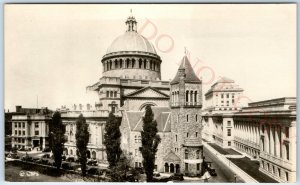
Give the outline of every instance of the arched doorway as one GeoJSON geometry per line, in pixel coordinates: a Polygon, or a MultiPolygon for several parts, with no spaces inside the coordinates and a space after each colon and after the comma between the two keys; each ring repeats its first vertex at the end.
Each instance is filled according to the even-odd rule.
{"type": "Polygon", "coordinates": [[[94,150],[92,153],[92,159],[96,159],[96,152],[94,150]]]}
{"type": "Polygon", "coordinates": [[[66,155],[68,155],[68,151],[67,148],[64,148],[63,154],[66,155]]]}
{"type": "Polygon", "coordinates": [[[172,162],[170,165],[170,173],[174,173],[174,164],[172,162]]]}
{"type": "Polygon", "coordinates": [[[169,167],[168,163],[165,163],[165,172],[168,173],[169,173],[169,167]]]}
{"type": "Polygon", "coordinates": [[[180,173],[180,165],[178,164],[177,163],[175,167],[176,173],[180,173]]]}
{"type": "Polygon", "coordinates": [[[87,150],[87,158],[90,159],[91,158],[91,154],[89,150],[87,150]]]}

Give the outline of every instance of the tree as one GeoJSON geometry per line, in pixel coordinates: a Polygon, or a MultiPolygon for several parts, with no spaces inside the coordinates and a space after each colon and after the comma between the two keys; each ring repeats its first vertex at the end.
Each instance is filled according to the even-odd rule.
{"type": "Polygon", "coordinates": [[[153,113],[151,107],[148,105],[146,108],[145,116],[143,118],[143,131],[141,131],[142,143],[142,147],[140,147],[140,150],[142,154],[143,158],[143,164],[147,178],[147,182],[152,182],[153,177],[153,173],[155,162],[155,155],[157,151],[158,144],[159,144],[161,140],[159,136],[160,135],[157,135],[158,130],[157,129],[157,123],[153,118],[153,113]]]}
{"type": "Polygon", "coordinates": [[[105,129],[104,142],[105,148],[106,146],[107,159],[109,163],[109,167],[112,169],[114,168],[120,159],[120,157],[122,153],[122,151],[120,147],[120,139],[121,135],[120,128],[120,120],[115,117],[113,113],[110,113],[108,119],[106,123],[105,129]]]}
{"type": "Polygon", "coordinates": [[[89,140],[88,124],[86,123],[86,119],[84,118],[82,114],[80,114],[76,122],[76,136],[75,134],[76,140],[76,145],[78,153],[78,158],[81,165],[81,167],[82,175],[85,176],[86,175],[87,167],[87,147],[89,140]]]}
{"type": "Polygon", "coordinates": [[[52,120],[52,124],[50,124],[50,129],[49,136],[50,140],[49,144],[52,152],[54,156],[55,166],[58,168],[56,169],[60,169],[62,161],[62,157],[64,146],[65,140],[66,142],[65,135],[65,126],[63,125],[60,113],[56,111],[53,115],[52,120]]]}

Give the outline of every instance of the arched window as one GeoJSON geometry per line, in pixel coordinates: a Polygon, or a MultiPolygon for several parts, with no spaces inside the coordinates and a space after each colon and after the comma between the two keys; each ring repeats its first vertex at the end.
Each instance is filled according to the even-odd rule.
{"type": "Polygon", "coordinates": [[[113,97],[113,91],[110,91],[110,97],[113,97]]]}
{"type": "Polygon", "coordinates": [[[144,69],[148,68],[147,67],[147,63],[145,59],[144,61],[144,69]]]}
{"type": "Polygon", "coordinates": [[[135,66],[135,59],[132,59],[132,68],[136,67],[135,66]]]}
{"type": "Polygon", "coordinates": [[[109,97],[109,91],[106,91],[106,97],[109,97]]]}
{"type": "Polygon", "coordinates": [[[120,68],[123,68],[123,61],[124,60],[120,59],[120,68]]]}
{"type": "Polygon", "coordinates": [[[189,91],[186,91],[186,104],[190,103],[189,102],[189,91]]]}
{"type": "Polygon", "coordinates": [[[195,117],[196,123],[198,120],[198,115],[196,113],[195,117]]]}
{"type": "Polygon", "coordinates": [[[198,149],[196,152],[196,159],[200,159],[200,151],[198,149]]]}
{"type": "Polygon", "coordinates": [[[74,150],[70,149],[70,155],[73,155],[73,151],[74,150]]]}
{"type": "Polygon", "coordinates": [[[111,71],[112,67],[112,61],[110,61],[109,64],[110,66],[109,68],[111,71]]]}
{"type": "Polygon", "coordinates": [[[152,70],[152,61],[150,61],[150,70],[152,70]]]}
{"type": "Polygon", "coordinates": [[[193,97],[194,99],[193,95],[193,91],[191,91],[190,94],[190,105],[193,105],[193,97]]]}
{"type": "Polygon", "coordinates": [[[115,67],[113,68],[118,69],[118,61],[116,60],[113,62],[115,63],[115,67]]]}
{"type": "Polygon", "coordinates": [[[189,115],[186,115],[186,121],[189,122],[189,115]]]}
{"type": "Polygon", "coordinates": [[[142,67],[142,61],[143,60],[139,59],[139,69],[143,68],[142,67]]]}
{"type": "Polygon", "coordinates": [[[197,102],[197,91],[195,91],[194,95],[194,99],[195,105],[199,104],[197,102]]]}
{"type": "Polygon", "coordinates": [[[117,97],[117,91],[114,91],[114,97],[117,97]]]}
{"type": "Polygon", "coordinates": [[[130,60],[128,58],[126,61],[126,68],[130,68],[129,67],[130,60]]]}

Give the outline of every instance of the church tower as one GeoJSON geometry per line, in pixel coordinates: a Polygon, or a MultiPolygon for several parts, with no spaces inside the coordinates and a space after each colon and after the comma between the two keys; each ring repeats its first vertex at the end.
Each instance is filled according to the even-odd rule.
{"type": "Polygon", "coordinates": [[[171,99],[170,103],[172,116],[172,129],[173,149],[176,155],[181,159],[180,172],[186,175],[191,176],[197,176],[202,173],[203,147],[201,137],[201,119],[202,97],[202,83],[195,73],[191,65],[187,56],[184,56],[175,77],[171,82],[171,99]]]}

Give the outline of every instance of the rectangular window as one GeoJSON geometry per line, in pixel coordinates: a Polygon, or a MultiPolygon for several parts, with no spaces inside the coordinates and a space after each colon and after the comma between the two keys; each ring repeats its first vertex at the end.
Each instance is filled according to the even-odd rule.
{"type": "Polygon", "coordinates": [[[228,141],[228,146],[231,146],[231,141],[228,141]]]}
{"type": "Polygon", "coordinates": [[[135,162],[135,167],[138,167],[138,162],[135,162]]]}
{"type": "Polygon", "coordinates": [[[24,129],[25,127],[25,123],[23,121],[22,126],[24,129]]]}
{"type": "Polygon", "coordinates": [[[106,91],[106,97],[109,97],[109,91],[106,91]]]}
{"type": "Polygon", "coordinates": [[[279,167],[278,170],[278,177],[281,177],[281,171],[279,167]]]}
{"type": "Polygon", "coordinates": [[[275,166],[274,165],[272,166],[273,170],[272,173],[275,174],[275,166]]]}
{"type": "Polygon", "coordinates": [[[19,130],[19,135],[21,135],[21,130],[19,130]]]}
{"type": "Polygon", "coordinates": [[[189,137],[189,133],[188,134],[187,132],[186,137],[189,137]]]}
{"type": "Polygon", "coordinates": [[[227,126],[231,126],[231,121],[227,121],[227,126]]]}
{"type": "Polygon", "coordinates": [[[177,135],[175,135],[175,140],[177,143],[177,135]]]}
{"type": "Polygon", "coordinates": [[[15,122],[15,128],[19,127],[18,126],[17,122],[16,124],[15,122]]]}
{"type": "Polygon", "coordinates": [[[15,135],[17,135],[17,130],[15,130],[15,135]]]}
{"type": "Polygon", "coordinates": [[[35,124],[35,128],[39,128],[39,123],[37,121],[35,124]]]}
{"type": "Polygon", "coordinates": [[[200,170],[200,163],[197,163],[197,170],[200,170]]]}
{"type": "Polygon", "coordinates": [[[198,136],[198,132],[196,132],[195,134],[196,138],[198,136]]]}
{"type": "Polygon", "coordinates": [[[188,171],[188,163],[185,163],[185,170],[188,171]]]}
{"type": "Polygon", "coordinates": [[[227,94],[226,97],[229,98],[229,94],[227,94]]]}
{"type": "Polygon", "coordinates": [[[23,131],[23,135],[25,136],[25,131],[23,131]]]}
{"type": "Polygon", "coordinates": [[[25,139],[22,139],[22,143],[25,143],[25,139]]]}
{"type": "Polygon", "coordinates": [[[231,136],[231,129],[227,129],[227,136],[231,136]]]}
{"type": "Polygon", "coordinates": [[[189,115],[186,115],[186,121],[189,122],[189,115]]]}
{"type": "Polygon", "coordinates": [[[221,94],[221,98],[224,98],[224,94],[221,94]]]}
{"type": "Polygon", "coordinates": [[[19,127],[21,127],[21,123],[19,121],[18,126],[19,127]]]}
{"type": "Polygon", "coordinates": [[[286,159],[289,160],[289,146],[290,145],[286,144],[286,159]]]}
{"type": "Polygon", "coordinates": [[[139,167],[142,167],[142,163],[140,161],[139,163],[139,167]]]}
{"type": "Polygon", "coordinates": [[[39,131],[37,129],[35,132],[36,137],[37,136],[39,135],[39,131]]]}

